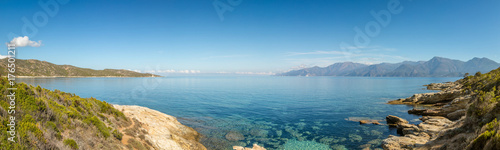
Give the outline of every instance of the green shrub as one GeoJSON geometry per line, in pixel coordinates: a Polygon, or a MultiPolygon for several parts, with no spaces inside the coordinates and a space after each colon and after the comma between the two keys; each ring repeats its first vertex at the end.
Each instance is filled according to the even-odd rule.
{"type": "Polygon", "coordinates": [[[114,137],[118,139],[118,140],[122,140],[123,135],[120,131],[116,130],[115,129],[112,133],[114,137]]]}
{"type": "Polygon", "coordinates": [[[68,146],[72,149],[79,149],[79,148],[76,142],[72,139],[65,139],[63,143],[68,146]]]}
{"type": "Polygon", "coordinates": [[[55,135],[58,140],[61,140],[62,138],[61,132],[60,131],[57,127],[55,123],[51,121],[47,121],[47,128],[54,130],[54,131],[56,135],[55,135]]]}
{"type": "Polygon", "coordinates": [[[92,117],[87,119],[87,120],[95,126],[96,126],[98,130],[102,133],[102,135],[106,138],[110,136],[110,133],[108,129],[104,123],[98,118],[95,116],[92,117]]]}

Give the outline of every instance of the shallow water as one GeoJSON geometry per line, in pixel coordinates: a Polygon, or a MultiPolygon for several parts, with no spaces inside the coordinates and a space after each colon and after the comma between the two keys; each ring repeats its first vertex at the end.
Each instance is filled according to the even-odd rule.
{"type": "Polygon", "coordinates": [[[193,128],[204,135],[201,142],[210,149],[232,149],[232,145],[247,146],[257,143],[269,149],[301,149],[298,147],[309,147],[306,149],[359,149],[368,146],[374,148],[380,147],[381,140],[391,134],[396,134],[395,130],[383,125],[361,124],[346,119],[350,117],[360,117],[378,120],[385,124],[385,115],[396,115],[404,118],[413,123],[418,123],[418,116],[408,115],[407,111],[411,107],[402,105],[388,105],[384,103],[394,99],[408,97],[416,93],[430,92],[422,85],[434,82],[454,81],[460,78],[392,78],[380,77],[376,78],[362,77],[290,77],[268,76],[194,76],[180,77],[146,78],[57,78],[17,79],[20,81],[50,89],[57,89],[67,92],[75,93],[83,97],[92,97],[115,104],[126,105],[138,105],[148,107],[176,117],[180,122],[193,128]],[[243,139],[239,141],[227,141],[226,134],[231,131],[243,135],[243,139]]]}

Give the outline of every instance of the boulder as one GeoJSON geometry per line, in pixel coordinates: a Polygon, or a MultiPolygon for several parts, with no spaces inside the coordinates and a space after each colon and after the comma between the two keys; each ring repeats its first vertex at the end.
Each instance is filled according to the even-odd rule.
{"type": "Polygon", "coordinates": [[[400,118],[396,116],[390,115],[389,114],[386,118],[387,124],[390,126],[396,126],[401,123],[410,123],[407,120],[400,118]]]}

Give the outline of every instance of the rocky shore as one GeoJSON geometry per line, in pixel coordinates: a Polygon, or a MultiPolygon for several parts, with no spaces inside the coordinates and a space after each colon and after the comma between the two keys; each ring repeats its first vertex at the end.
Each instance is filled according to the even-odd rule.
{"type": "Polygon", "coordinates": [[[413,96],[408,98],[389,101],[388,104],[424,105],[428,105],[429,109],[413,109],[408,111],[409,114],[422,115],[420,119],[422,121],[419,125],[410,124],[404,119],[390,115],[386,117],[387,124],[392,127],[397,128],[397,133],[402,136],[390,136],[382,142],[382,147],[387,150],[412,149],[427,149],[426,144],[434,140],[446,131],[457,127],[462,122],[465,115],[467,103],[470,99],[469,95],[462,94],[462,85],[457,82],[449,82],[447,83],[433,83],[425,86],[430,90],[440,90],[439,92],[431,93],[414,94],[413,96]]]}
{"type": "Polygon", "coordinates": [[[199,142],[200,134],[193,129],[179,123],[175,117],[161,113],[161,112],[144,107],[138,106],[112,105],[117,109],[123,112],[129,119],[133,121],[131,126],[120,129],[120,131],[125,133],[122,140],[123,144],[125,145],[129,144],[130,139],[135,139],[138,141],[145,141],[155,149],[162,150],[206,150],[206,148],[199,142]]]}
{"type": "Polygon", "coordinates": [[[422,115],[420,119],[422,122],[418,124],[410,124],[405,119],[390,115],[386,117],[387,124],[391,127],[396,128],[399,136],[390,136],[382,141],[382,147],[386,150],[415,149],[448,149],[452,150],[461,149],[500,149],[500,136],[499,132],[500,126],[497,122],[500,112],[499,94],[500,82],[500,69],[496,69],[489,73],[485,74],[478,74],[466,77],[455,82],[441,83],[433,83],[425,86],[430,90],[440,90],[437,92],[431,93],[415,94],[408,98],[394,100],[387,103],[390,104],[401,104],[417,106],[424,106],[425,109],[413,109],[408,111],[409,114],[422,115]]]}

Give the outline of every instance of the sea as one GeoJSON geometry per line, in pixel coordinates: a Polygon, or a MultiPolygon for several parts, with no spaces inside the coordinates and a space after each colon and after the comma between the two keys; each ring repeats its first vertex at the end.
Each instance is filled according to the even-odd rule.
{"type": "Polygon", "coordinates": [[[273,76],[235,76],[171,76],[151,78],[22,78],[17,81],[53,90],[57,89],[66,92],[74,93],[82,97],[92,97],[112,104],[144,106],[176,117],[183,124],[193,128],[202,134],[201,143],[211,150],[231,150],[233,146],[242,146],[251,147],[255,143],[269,150],[275,149],[298,150],[362,149],[368,147],[372,149],[381,148],[381,141],[391,135],[397,135],[396,129],[387,126],[385,120],[386,115],[396,115],[416,124],[420,123],[419,116],[406,113],[413,106],[401,105],[389,105],[385,103],[399,98],[405,98],[417,93],[436,92],[425,89],[424,84],[454,81],[460,78],[394,77],[305,77],[273,76]],[[378,120],[382,125],[358,123],[360,119],[378,120]]]}

